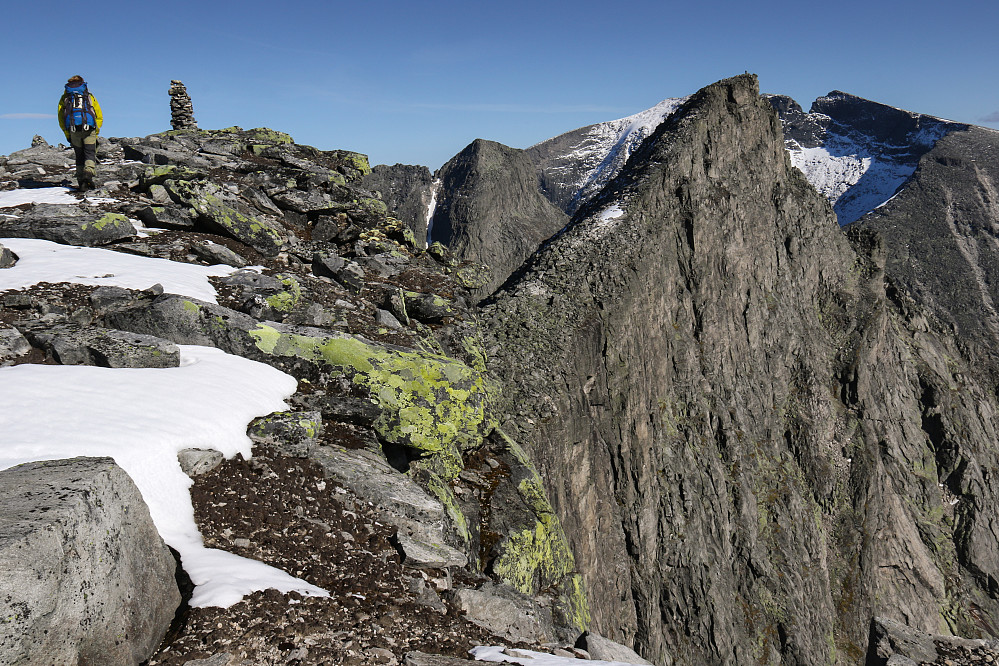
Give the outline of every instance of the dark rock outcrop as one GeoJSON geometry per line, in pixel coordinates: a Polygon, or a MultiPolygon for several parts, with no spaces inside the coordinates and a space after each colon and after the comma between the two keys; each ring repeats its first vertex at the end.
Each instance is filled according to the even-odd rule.
{"type": "Polygon", "coordinates": [[[476,140],[442,167],[436,176],[442,181],[434,214],[429,240],[442,242],[460,259],[488,265],[493,276],[484,286],[474,292],[479,298],[490,294],[545,241],[565,225],[567,217],[540,194],[533,164],[523,152],[491,141],[476,140]]]}
{"type": "Polygon", "coordinates": [[[972,127],[948,134],[923,156],[910,182],[887,204],[873,211],[856,223],[861,228],[877,231],[885,240],[887,272],[897,284],[954,331],[969,354],[973,367],[982,372],[990,386],[999,387],[999,314],[996,310],[999,292],[999,131],[972,127]]]}
{"type": "Polygon", "coordinates": [[[139,664],[150,657],[169,627],[181,598],[175,580],[176,562],[155,529],[141,496],[130,478],[109,458],[81,458],[24,464],[0,473],[0,494],[4,498],[0,521],[0,636],[0,661],[11,666],[37,664],[139,664]]]}
{"type": "Polygon", "coordinates": [[[177,346],[167,340],[153,336],[96,327],[62,324],[63,325],[27,328],[24,332],[33,345],[45,351],[48,357],[63,365],[89,365],[113,368],[166,368],[179,366],[180,356],[177,346]]]}
{"type": "Polygon", "coordinates": [[[0,244],[0,269],[9,268],[15,265],[17,261],[17,256],[9,249],[0,244]]]}
{"type": "Polygon", "coordinates": [[[362,186],[378,194],[389,210],[412,230],[419,247],[426,247],[428,226],[434,194],[433,177],[428,167],[397,164],[392,166],[378,165],[360,181],[362,186]]]}
{"type": "Polygon", "coordinates": [[[655,663],[854,663],[866,653],[868,618],[887,614],[925,631],[977,635],[999,612],[993,593],[995,542],[985,537],[997,506],[997,488],[982,471],[994,466],[996,400],[969,378],[953,339],[929,323],[910,299],[884,288],[884,250],[875,236],[853,233],[851,248],[827,204],[788,162],[777,115],[758,95],[754,76],[740,76],[702,89],[655,131],[616,179],[485,308],[491,369],[504,386],[505,427],[534,457],[587,585],[595,631],[630,646],[655,663]]]}

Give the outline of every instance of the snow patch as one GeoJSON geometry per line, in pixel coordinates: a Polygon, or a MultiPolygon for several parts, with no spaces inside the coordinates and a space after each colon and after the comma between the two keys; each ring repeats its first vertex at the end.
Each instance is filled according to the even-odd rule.
{"type": "Polygon", "coordinates": [[[431,194],[426,213],[427,224],[426,243],[428,247],[432,242],[432,233],[434,216],[436,211],[438,194],[440,190],[442,183],[441,179],[434,179],[431,188],[431,194]]]}
{"type": "Polygon", "coordinates": [[[82,199],[75,195],[77,190],[64,187],[42,187],[34,188],[18,189],[0,192],[0,209],[13,207],[25,204],[79,204],[83,202],[93,205],[101,203],[111,203],[116,201],[115,199],[95,197],[86,197],[82,199]]]}
{"type": "Polygon", "coordinates": [[[88,285],[107,286],[111,285],[140,290],[148,288],[157,283],[161,284],[166,292],[216,303],[217,293],[207,278],[228,275],[238,269],[227,265],[205,266],[175,262],[164,259],[143,257],[97,248],[63,245],[39,239],[0,238],[0,245],[6,246],[20,258],[13,268],[0,271],[0,291],[25,288],[41,282],[58,283],[67,282],[88,285]]]}
{"type": "Polygon", "coordinates": [[[195,524],[189,489],[192,483],[178,463],[177,453],[184,448],[216,449],[229,458],[238,453],[250,458],[251,442],[245,433],[248,423],[255,417],[287,409],[284,399],[293,394],[297,385],[295,378],[266,365],[206,347],[181,346],[181,367],[161,369],[115,369],[85,366],[22,365],[0,369],[0,430],[3,434],[0,470],[26,462],[88,456],[110,456],[130,475],[148,505],[152,519],[165,542],[180,553],[183,566],[196,586],[191,606],[230,606],[254,591],[275,588],[282,592],[295,590],[304,594],[326,596],[328,592],[262,563],[219,550],[206,548],[195,524]]]}

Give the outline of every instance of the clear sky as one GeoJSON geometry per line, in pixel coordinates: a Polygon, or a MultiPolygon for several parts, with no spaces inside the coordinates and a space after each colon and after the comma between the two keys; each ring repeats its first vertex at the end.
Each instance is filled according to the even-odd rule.
{"type": "Polygon", "coordinates": [[[91,2],[82,4],[8,1],[0,14],[4,56],[0,76],[0,155],[27,147],[35,133],[52,142],[64,141],[53,115],[66,78],[83,74],[105,111],[105,136],[142,136],[169,129],[169,80],[182,79],[192,97],[196,119],[202,128],[266,126],[290,133],[297,141],[325,149],[344,148],[369,154],[372,163],[423,164],[435,169],[477,137],[520,148],[580,126],[631,115],[667,97],[685,96],[716,80],[747,71],[759,74],[761,91],[791,95],[807,110],[814,98],[836,89],[902,108],[999,129],[999,4],[993,0],[910,1],[880,0],[722,2],[661,0],[548,2],[544,0],[466,1],[307,0],[220,2],[213,0],[91,2]]]}

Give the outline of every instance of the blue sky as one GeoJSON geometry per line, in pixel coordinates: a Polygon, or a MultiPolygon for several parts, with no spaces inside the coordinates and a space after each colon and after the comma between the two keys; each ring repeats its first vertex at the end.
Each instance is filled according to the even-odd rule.
{"type": "Polygon", "coordinates": [[[807,109],[813,99],[836,88],[890,105],[999,129],[999,2],[851,1],[819,4],[803,2],[611,1],[547,2],[540,0],[406,2],[317,0],[202,2],[92,1],[75,10],[72,3],[6,2],[3,12],[4,66],[0,75],[0,155],[27,147],[35,133],[52,142],[63,140],[53,115],[64,82],[71,74],[83,74],[105,111],[105,136],[141,136],[169,129],[169,80],[183,79],[193,99],[196,119],[202,128],[267,126],[290,133],[297,141],[323,149],[344,148],[369,154],[372,163],[423,164],[435,169],[477,137],[521,148],[576,127],[630,115],[669,97],[684,96],[716,80],[747,71],[759,74],[761,91],[788,94],[807,109]]]}

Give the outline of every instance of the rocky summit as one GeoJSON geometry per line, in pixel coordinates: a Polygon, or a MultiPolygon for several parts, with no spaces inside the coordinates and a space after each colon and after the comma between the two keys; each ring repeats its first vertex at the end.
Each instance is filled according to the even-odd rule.
{"type": "MultiPolygon", "coordinates": [[[[163,527],[161,506],[137,490],[126,461],[94,456],[26,463],[1,471],[6,518],[0,526],[0,663],[465,665],[475,658],[550,665],[592,659],[621,664],[966,664],[999,660],[999,504],[993,280],[995,133],[879,106],[834,92],[806,114],[789,97],[761,96],[755,76],[743,74],[628,119],[572,131],[525,151],[478,139],[437,172],[410,165],[371,166],[362,154],[302,146],[280,131],[186,128],[145,137],[101,140],[99,188],[85,197],[65,187],[72,152],[40,142],[0,160],[0,279],[12,279],[0,294],[0,383],[21,381],[26,367],[85,366],[163,376],[196,366],[194,350],[208,348],[291,380],[284,409],[241,420],[253,451],[224,455],[188,432],[175,447],[199,547],[266,564],[299,582],[282,592],[275,584],[216,604],[201,603],[213,583],[163,527]],[[848,223],[802,159],[843,166],[844,138],[895,146],[886,160],[910,170],[881,202],[848,223]],[[45,263],[74,262],[98,247],[106,270],[45,273],[45,263]],[[209,286],[197,289],[173,276],[181,266],[209,286]]],[[[162,408],[145,395],[142,406],[108,406],[139,424],[162,408]]],[[[136,427],[121,435],[130,450],[151,447],[155,436],[136,427]]],[[[0,412],[0,424],[30,423],[30,416],[0,412]]],[[[95,414],[80,413],[77,429],[99,428],[95,414]]]]}

